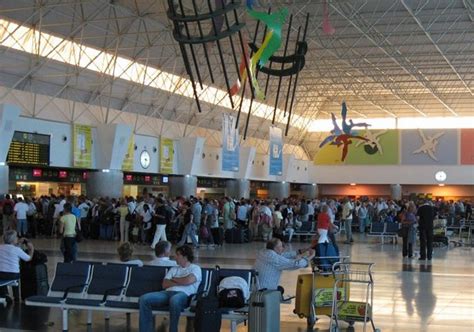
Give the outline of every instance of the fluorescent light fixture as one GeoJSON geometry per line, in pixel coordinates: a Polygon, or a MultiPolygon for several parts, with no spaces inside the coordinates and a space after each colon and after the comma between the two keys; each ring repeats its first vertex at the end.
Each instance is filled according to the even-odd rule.
{"type": "Polygon", "coordinates": [[[442,183],[441,183],[439,184],[438,185],[438,186],[443,187],[446,185],[442,183]]]}
{"type": "MultiPolygon", "coordinates": [[[[452,116],[450,117],[412,117],[390,118],[360,118],[352,119],[354,123],[365,122],[372,125],[368,129],[378,130],[385,129],[416,129],[420,128],[425,129],[454,128],[452,129],[461,128],[474,128],[474,117],[470,117],[466,116],[462,117],[456,117],[452,116]]],[[[308,128],[309,132],[330,132],[334,127],[331,119],[321,119],[319,120],[313,120],[308,128]]]]}
{"type": "MultiPolygon", "coordinates": [[[[172,93],[189,98],[195,98],[190,79],[169,72],[163,71],[158,68],[139,63],[128,58],[112,54],[93,47],[83,45],[76,42],[22,25],[0,17],[0,46],[10,48],[70,65],[86,69],[103,74],[172,93]]],[[[200,100],[207,103],[220,106],[232,110],[228,96],[227,91],[203,84],[203,89],[198,84],[196,87],[200,100]]],[[[261,118],[269,118],[273,113],[274,107],[254,100],[251,114],[261,118]]],[[[292,113],[291,125],[298,128],[303,129],[310,120],[292,113]]],[[[287,123],[287,118],[282,110],[277,109],[276,122],[287,123]]],[[[241,110],[247,114],[250,107],[250,99],[245,98],[241,110]]],[[[234,97],[235,103],[240,104],[240,97],[234,97]]]]}
{"type": "Polygon", "coordinates": [[[350,183],[350,186],[356,186],[356,183],[350,183]]]}
{"type": "Polygon", "coordinates": [[[0,166],[4,166],[7,164],[4,162],[0,162],[0,166]]]}
{"type": "Polygon", "coordinates": [[[108,173],[111,171],[108,169],[102,169],[102,172],[104,173],[108,173]]]}
{"type": "Polygon", "coordinates": [[[286,182],[287,181],[282,181],[282,184],[285,184],[286,182]]]}
{"type": "Polygon", "coordinates": [[[185,177],[188,178],[191,176],[188,174],[186,174],[185,177]]]}
{"type": "Polygon", "coordinates": [[[316,186],[316,183],[312,183],[312,186],[316,186]]]}

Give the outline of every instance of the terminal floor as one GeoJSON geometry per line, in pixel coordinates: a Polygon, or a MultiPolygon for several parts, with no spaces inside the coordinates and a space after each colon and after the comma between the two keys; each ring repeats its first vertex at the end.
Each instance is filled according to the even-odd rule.
{"type": "MultiPolygon", "coordinates": [[[[434,257],[430,264],[416,260],[402,259],[400,245],[388,244],[382,245],[374,240],[356,236],[354,245],[340,244],[341,254],[351,256],[352,261],[375,262],[374,275],[374,304],[373,313],[375,325],[383,331],[474,331],[474,262],[473,249],[464,247],[448,248],[435,248],[434,257]]],[[[4,309],[0,308],[0,331],[61,331],[61,313],[56,309],[27,307],[22,304],[15,304],[4,309]]],[[[211,267],[217,264],[222,267],[249,268],[253,266],[256,252],[264,246],[263,242],[253,242],[248,244],[227,244],[220,248],[202,248],[198,250],[196,262],[204,267],[211,267]]],[[[103,314],[95,313],[92,326],[86,326],[86,312],[73,310],[70,314],[70,331],[138,331],[138,315],[133,314],[128,322],[124,314],[111,314],[110,321],[104,321],[103,314]]],[[[117,242],[95,241],[85,241],[79,244],[79,259],[85,260],[116,261],[116,250],[117,242]]],[[[59,240],[39,239],[34,241],[36,248],[48,254],[48,265],[50,282],[53,276],[55,264],[63,259],[59,250],[59,240]]],[[[298,318],[293,312],[294,303],[289,305],[281,304],[281,331],[307,331],[306,320],[298,318]]],[[[309,269],[293,271],[284,271],[281,282],[288,294],[295,294],[297,274],[310,273],[309,269]]],[[[152,249],[138,245],[135,249],[136,256],[144,261],[152,259],[152,249]]],[[[315,331],[329,331],[329,318],[321,317],[315,326],[315,331]]],[[[351,286],[351,297],[361,297],[362,290],[355,285],[351,286]]],[[[307,243],[294,242],[288,246],[295,250],[308,245],[307,243]]],[[[180,331],[190,331],[185,328],[186,320],[182,318],[180,331]]],[[[224,321],[222,331],[229,331],[229,324],[224,321]]],[[[355,331],[362,331],[362,325],[356,322],[355,331]]],[[[241,324],[238,331],[247,331],[247,327],[241,324]]]]}

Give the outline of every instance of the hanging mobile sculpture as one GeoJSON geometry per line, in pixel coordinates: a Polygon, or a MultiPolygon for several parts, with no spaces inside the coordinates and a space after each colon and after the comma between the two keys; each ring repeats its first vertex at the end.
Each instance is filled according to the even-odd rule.
{"type": "Polygon", "coordinates": [[[198,55],[203,51],[210,80],[215,83],[215,72],[210,62],[208,46],[215,44],[216,46],[231,108],[238,111],[236,126],[238,127],[247,88],[250,93],[250,104],[244,128],[244,139],[246,138],[253,105],[255,99],[269,101],[266,96],[268,91],[270,79],[274,78],[278,80],[278,86],[275,92],[274,108],[272,124],[275,123],[280,97],[284,100],[284,114],[287,118],[285,136],[288,133],[297,86],[299,73],[305,65],[305,56],[307,51],[306,34],[308,26],[309,14],[307,15],[304,28],[298,27],[296,39],[290,35],[293,29],[293,16],[290,14],[286,39],[283,38],[283,27],[288,16],[288,8],[282,8],[273,13],[270,8],[267,12],[256,11],[253,7],[253,0],[246,0],[246,10],[249,16],[257,20],[255,31],[250,42],[242,30],[245,24],[239,21],[238,9],[242,7],[240,1],[234,0],[215,0],[214,5],[208,0],[205,12],[198,5],[195,0],[168,0],[168,16],[173,22],[173,37],[179,44],[184,63],[185,69],[190,79],[198,110],[202,111],[198,91],[198,85],[202,90],[203,84],[203,73],[205,69],[201,68],[198,55]],[[228,71],[229,62],[225,62],[222,44],[225,40],[229,41],[232,62],[236,69],[237,77],[233,79],[234,83],[231,87],[228,71]],[[259,72],[266,76],[265,90],[261,89],[258,80],[259,72]],[[285,45],[283,55],[276,55],[284,39],[285,45]],[[240,91],[240,104],[236,107],[233,99],[240,91]],[[262,22],[264,26],[263,36],[260,27],[262,22]],[[261,46],[256,45],[261,36],[261,46]],[[290,47],[295,50],[288,55],[290,47]],[[294,40],[294,46],[290,44],[290,39],[294,40]],[[211,25],[210,31],[204,29],[211,25]],[[241,61],[237,62],[240,55],[241,61]]]}

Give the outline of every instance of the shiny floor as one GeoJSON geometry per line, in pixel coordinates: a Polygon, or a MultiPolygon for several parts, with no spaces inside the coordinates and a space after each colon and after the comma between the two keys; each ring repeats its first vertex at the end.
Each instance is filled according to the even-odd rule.
{"type": "MultiPolygon", "coordinates": [[[[357,238],[353,245],[340,244],[341,254],[350,256],[352,261],[371,262],[376,263],[374,270],[374,299],[373,316],[376,327],[384,331],[474,331],[474,263],[473,248],[466,247],[435,248],[434,257],[430,264],[413,259],[402,259],[400,244],[381,244],[374,239],[363,235],[357,238]]],[[[59,310],[55,309],[26,307],[22,304],[15,304],[4,309],[0,308],[0,331],[61,331],[61,318],[59,310]]],[[[217,264],[223,267],[248,268],[253,266],[255,253],[264,246],[263,242],[253,242],[248,244],[227,244],[220,248],[200,248],[197,254],[197,263],[204,267],[210,267],[217,264]]],[[[109,321],[104,320],[103,315],[98,313],[94,315],[92,327],[86,326],[86,312],[74,311],[70,313],[70,331],[138,331],[137,315],[132,315],[128,322],[124,314],[112,314],[109,321]]],[[[116,261],[116,242],[94,241],[84,241],[79,246],[79,258],[85,260],[116,261]]],[[[281,305],[281,331],[307,331],[306,320],[298,318],[293,312],[294,303],[281,305]]],[[[40,239],[34,241],[37,248],[49,255],[48,267],[51,280],[56,262],[62,261],[58,240],[40,239]]],[[[288,294],[295,294],[297,274],[308,273],[309,269],[301,270],[284,272],[281,283],[288,294]]],[[[138,245],[135,249],[137,257],[145,261],[152,259],[152,250],[148,247],[138,245]]],[[[329,319],[326,317],[320,317],[313,331],[329,331],[329,319]]],[[[351,289],[351,297],[360,297],[364,291],[354,284],[351,289]]],[[[293,249],[305,247],[309,243],[295,242],[289,245],[293,249]]],[[[181,331],[190,331],[186,326],[186,320],[182,319],[181,331]]],[[[355,323],[355,331],[363,331],[362,323],[355,323]]],[[[229,324],[224,321],[222,331],[229,331],[229,324]]],[[[238,331],[247,331],[247,327],[241,324],[238,331]]],[[[165,322],[158,331],[166,331],[165,322]]],[[[342,330],[346,330],[348,324],[342,323],[342,330]]],[[[368,324],[367,331],[372,330],[368,324]]]]}

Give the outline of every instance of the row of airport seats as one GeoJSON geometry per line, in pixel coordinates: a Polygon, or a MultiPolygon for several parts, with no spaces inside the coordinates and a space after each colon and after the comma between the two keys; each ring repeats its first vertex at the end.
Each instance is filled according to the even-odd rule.
{"type": "MultiPolygon", "coordinates": [[[[87,323],[92,325],[92,312],[104,312],[107,320],[110,313],[118,313],[130,314],[139,312],[139,297],[150,292],[157,292],[163,290],[162,283],[169,267],[147,266],[140,267],[114,263],[90,262],[83,262],[79,261],[72,263],[57,263],[55,275],[47,296],[33,296],[26,299],[26,304],[32,306],[56,308],[62,311],[62,331],[68,331],[68,313],[70,309],[87,311],[87,323]]],[[[255,271],[250,269],[222,269],[217,268],[202,268],[202,280],[197,294],[189,298],[189,307],[181,314],[186,317],[194,317],[193,306],[198,295],[205,294],[216,287],[218,282],[223,278],[231,276],[238,276],[246,280],[249,287],[249,292],[257,290],[257,275],[255,271]]],[[[238,325],[245,322],[248,318],[248,306],[237,310],[222,308],[222,320],[229,320],[231,325],[231,331],[235,332],[238,325]]],[[[153,310],[154,315],[169,315],[168,308],[158,307],[153,310]]]]}
{"type": "Polygon", "coordinates": [[[368,235],[368,236],[375,237],[380,237],[382,244],[384,244],[385,239],[390,239],[395,243],[397,242],[398,236],[398,231],[400,227],[400,223],[390,222],[375,222],[371,223],[370,231],[368,235]]]}

